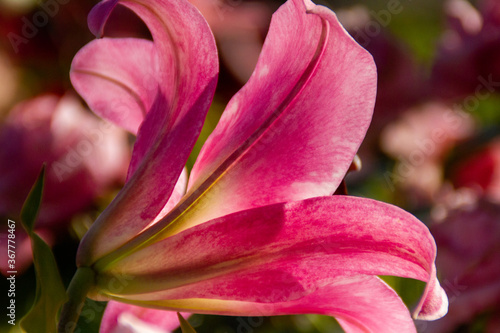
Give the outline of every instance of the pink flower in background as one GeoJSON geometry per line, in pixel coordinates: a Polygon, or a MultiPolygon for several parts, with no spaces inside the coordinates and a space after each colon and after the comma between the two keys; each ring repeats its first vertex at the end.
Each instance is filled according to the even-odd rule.
{"type": "MultiPolygon", "coordinates": [[[[60,97],[53,95],[44,95],[19,104],[11,111],[1,127],[0,136],[1,151],[0,158],[3,162],[0,166],[0,214],[16,219],[24,201],[43,164],[47,165],[44,195],[42,205],[37,222],[37,229],[48,240],[53,239],[56,235],[65,234],[65,226],[73,215],[89,206],[97,196],[101,195],[107,190],[123,181],[130,155],[125,133],[113,126],[98,119],[83,108],[75,98],[70,96],[60,97]]],[[[18,229],[19,245],[26,241],[26,251],[17,251],[17,271],[22,271],[31,261],[29,241],[18,229]]],[[[3,260],[1,268],[3,273],[7,262],[3,260]]]]}
{"type": "Polygon", "coordinates": [[[259,1],[249,2],[241,0],[190,0],[190,2],[198,8],[208,23],[218,44],[218,50],[224,63],[235,77],[242,83],[246,82],[252,73],[256,65],[269,24],[272,12],[271,4],[264,1],[259,1]]]}
{"type": "Polygon", "coordinates": [[[439,250],[436,262],[445,289],[450,301],[449,313],[446,317],[431,323],[427,323],[427,332],[445,333],[452,332],[461,325],[466,324],[473,325],[482,332],[494,333],[500,331],[500,323],[496,319],[500,313],[500,206],[482,199],[448,210],[445,219],[434,221],[431,230],[436,240],[439,250]],[[473,323],[479,315],[484,317],[478,320],[486,323],[481,326],[473,323]]]}
{"type": "Polygon", "coordinates": [[[408,110],[397,120],[386,126],[381,135],[380,145],[383,151],[399,161],[391,175],[391,181],[400,188],[407,190],[420,200],[430,201],[442,186],[444,174],[443,165],[446,156],[458,141],[464,140],[472,135],[475,126],[472,117],[460,109],[455,109],[445,104],[437,102],[430,102],[408,110]]]}
{"type": "MultiPolygon", "coordinates": [[[[117,302],[109,302],[106,308],[104,316],[105,319],[100,328],[100,333],[168,333],[172,332],[179,327],[179,320],[176,312],[168,311],[163,311],[125,304],[117,302]]],[[[182,313],[183,317],[186,317],[190,314],[182,313]]]]}
{"type": "Polygon", "coordinates": [[[395,275],[427,281],[426,291],[413,313],[415,317],[429,321],[446,314],[447,299],[436,277],[434,262],[436,249],[427,227],[410,214],[390,205],[368,199],[337,195],[332,196],[349,168],[370,123],[375,99],[376,73],[372,57],[348,35],[332,12],[307,0],[290,0],[275,13],[256,68],[248,82],[230,101],[217,127],[206,142],[187,180],[184,165],[199,134],[214,92],[218,71],[217,52],[211,31],[200,13],[186,1],[104,0],[95,7],[89,17],[90,28],[100,38],[107,18],[119,2],[143,18],[151,31],[153,41],[129,38],[95,40],[82,49],[73,60],[71,77],[75,87],[96,113],[137,134],[137,138],[125,187],[96,221],[82,241],[77,260],[78,267],[93,270],[96,279],[88,297],[111,301],[103,319],[103,332],[112,332],[117,326],[119,316],[141,318],[137,306],[163,310],[232,315],[275,315],[313,313],[335,316],[347,332],[416,332],[410,313],[399,297],[376,275],[395,275]],[[114,301],[132,304],[136,307],[118,305],[114,301]]]}

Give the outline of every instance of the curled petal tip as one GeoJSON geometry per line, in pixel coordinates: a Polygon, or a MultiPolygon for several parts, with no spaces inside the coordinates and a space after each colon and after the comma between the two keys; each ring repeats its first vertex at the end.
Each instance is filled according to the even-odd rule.
{"type": "Polygon", "coordinates": [[[448,311],[448,307],[449,303],[448,298],[445,291],[440,285],[438,280],[435,274],[435,266],[431,273],[431,278],[427,285],[421,300],[419,304],[415,310],[413,316],[416,319],[429,321],[438,319],[446,315],[448,311]]]}
{"type": "Polygon", "coordinates": [[[441,287],[437,292],[436,298],[431,301],[425,303],[425,308],[421,308],[419,312],[414,314],[414,318],[419,320],[423,320],[430,321],[439,319],[445,316],[448,311],[448,307],[449,303],[448,298],[445,292],[441,287]]]}

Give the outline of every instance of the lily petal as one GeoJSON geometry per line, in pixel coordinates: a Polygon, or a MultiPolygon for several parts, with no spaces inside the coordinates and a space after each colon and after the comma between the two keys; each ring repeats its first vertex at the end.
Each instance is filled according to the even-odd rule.
{"type": "Polygon", "coordinates": [[[331,283],[317,289],[301,298],[289,301],[270,303],[209,299],[180,299],[154,302],[152,301],[136,302],[142,306],[165,308],[170,308],[177,311],[196,309],[197,312],[224,315],[266,316],[304,314],[316,314],[329,315],[335,317],[347,333],[365,333],[370,332],[377,333],[381,332],[392,333],[411,333],[416,332],[412,319],[408,310],[397,294],[393,290],[377,277],[360,275],[361,276],[339,276],[331,279],[331,283]]]}
{"type": "Polygon", "coordinates": [[[79,51],[75,56],[72,63],[70,75],[73,86],[86,101],[91,109],[101,117],[107,119],[132,133],[137,134],[138,129],[146,114],[150,109],[158,91],[158,82],[154,75],[158,71],[156,67],[157,63],[156,54],[153,42],[147,40],[130,38],[112,39],[105,38],[92,41],[79,51]]]}
{"type": "Polygon", "coordinates": [[[77,260],[78,266],[91,266],[96,259],[118,248],[136,235],[149,225],[162,210],[170,196],[201,130],[207,112],[215,90],[218,70],[217,52],[214,39],[206,22],[196,8],[186,1],[162,0],[135,0],[131,1],[103,1],[94,8],[89,16],[89,25],[96,31],[105,24],[106,18],[117,3],[122,3],[137,14],[150,29],[158,59],[158,66],[160,73],[158,80],[159,89],[139,130],[129,170],[129,181],[114,200],[95,222],[80,244],[77,260]]]}
{"type": "MultiPolygon", "coordinates": [[[[101,324],[99,333],[166,333],[174,331],[179,325],[179,320],[176,312],[161,310],[150,309],[122,303],[111,301],[107,304],[101,324]]],[[[184,318],[190,315],[186,313],[183,313],[184,318]]]]}
{"type": "Polygon", "coordinates": [[[308,0],[292,0],[283,5],[274,15],[256,70],[244,88],[235,95],[228,105],[217,127],[206,142],[192,171],[188,187],[188,195],[198,198],[196,208],[182,220],[178,220],[179,227],[176,232],[216,217],[241,210],[273,203],[305,199],[334,193],[349,167],[370,123],[376,91],[376,70],[372,57],[353,40],[339,23],[334,13],[325,7],[315,5],[308,0]]]}
{"type": "Polygon", "coordinates": [[[165,205],[160,212],[150,224],[151,226],[159,221],[175,207],[180,201],[185,194],[187,185],[188,175],[187,170],[185,167],[179,178],[169,199],[165,205]]]}
{"type": "Polygon", "coordinates": [[[447,311],[447,297],[436,279],[434,264],[436,249],[434,241],[427,227],[410,214],[394,206],[367,199],[344,196],[331,196],[310,199],[298,202],[271,205],[232,214],[194,227],[156,243],[143,248],[112,264],[107,270],[100,272],[97,281],[97,290],[105,297],[122,297],[132,301],[154,301],[191,298],[208,298],[265,303],[286,302],[302,298],[339,276],[350,275],[392,275],[417,279],[427,282],[428,286],[419,309],[427,317],[440,317],[447,311]],[[120,275],[128,280],[119,290],[110,289],[108,283],[120,275]]]}

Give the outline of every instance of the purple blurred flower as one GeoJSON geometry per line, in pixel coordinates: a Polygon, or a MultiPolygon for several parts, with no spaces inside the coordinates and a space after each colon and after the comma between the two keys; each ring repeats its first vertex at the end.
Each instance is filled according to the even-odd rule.
{"type": "MultiPolygon", "coordinates": [[[[449,311],[447,316],[434,322],[428,322],[425,332],[442,333],[452,332],[461,325],[479,327],[474,322],[480,315],[485,322],[484,327],[480,327],[481,332],[500,332],[500,324],[496,319],[500,313],[500,206],[482,199],[476,199],[446,210],[445,218],[434,221],[431,229],[439,249],[436,262],[441,278],[443,287],[447,292],[450,302],[449,311]]],[[[450,195],[463,202],[460,191],[450,195]]],[[[448,201],[448,206],[454,204],[448,201]]]]}
{"type": "Polygon", "coordinates": [[[438,50],[438,54],[432,72],[432,90],[437,96],[449,99],[460,98],[475,94],[493,93],[500,88],[500,64],[498,60],[500,56],[500,6],[497,0],[487,0],[479,1],[479,10],[473,7],[467,0],[449,0],[444,4],[448,22],[448,28],[443,35],[438,50]]]}

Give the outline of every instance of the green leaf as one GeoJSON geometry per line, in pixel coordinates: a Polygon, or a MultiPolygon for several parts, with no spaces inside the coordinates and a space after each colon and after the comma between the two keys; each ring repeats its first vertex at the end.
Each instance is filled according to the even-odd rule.
{"type": "Polygon", "coordinates": [[[39,175],[28,196],[26,200],[23,205],[21,212],[21,222],[23,226],[30,235],[33,232],[34,224],[39,210],[42,197],[43,188],[44,182],[45,168],[45,164],[41,170],[39,175]]]}
{"type": "Polygon", "coordinates": [[[182,333],[196,333],[195,329],[181,316],[179,312],[177,312],[177,313],[179,320],[182,333]]]}
{"type": "Polygon", "coordinates": [[[43,189],[44,180],[45,166],[43,166],[38,178],[32,188],[25,202],[21,211],[21,223],[26,230],[31,240],[32,251],[36,277],[36,292],[34,304],[28,313],[21,320],[20,324],[23,331],[28,332],[40,332],[55,333],[57,330],[57,316],[61,305],[65,303],[67,298],[64,286],[59,273],[56,261],[50,248],[34,231],[34,226],[41,202],[43,189]]]}
{"type": "Polygon", "coordinates": [[[24,316],[20,323],[22,329],[26,332],[43,332],[52,333],[57,331],[57,322],[58,312],[61,306],[66,302],[67,298],[64,285],[59,274],[58,268],[50,247],[35,233],[30,234],[33,253],[33,258],[36,275],[36,294],[34,304],[26,316],[24,316]]]}

